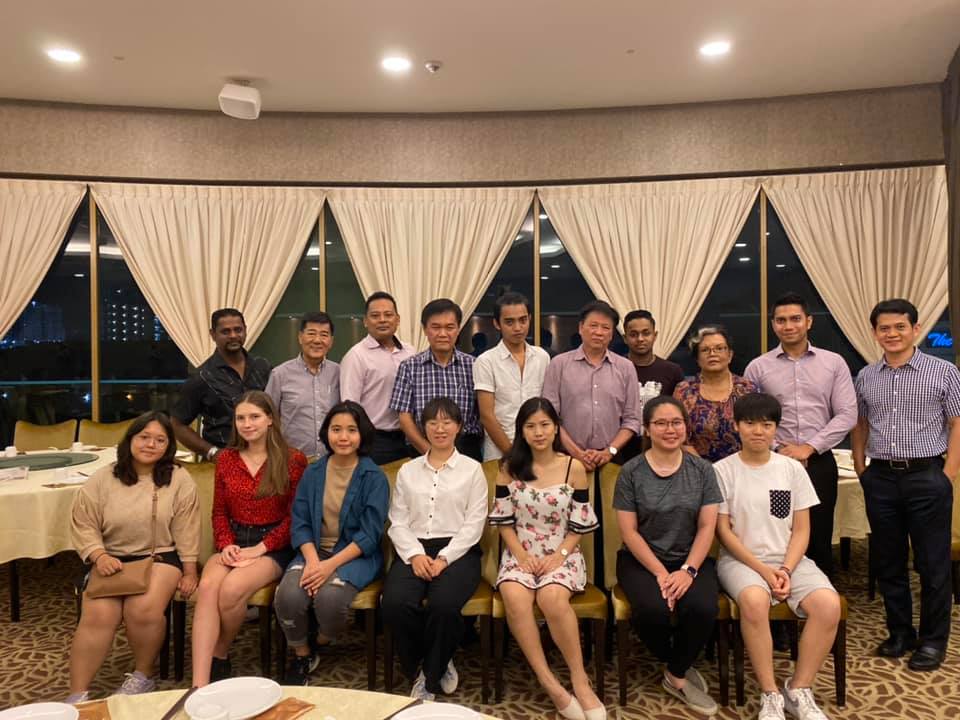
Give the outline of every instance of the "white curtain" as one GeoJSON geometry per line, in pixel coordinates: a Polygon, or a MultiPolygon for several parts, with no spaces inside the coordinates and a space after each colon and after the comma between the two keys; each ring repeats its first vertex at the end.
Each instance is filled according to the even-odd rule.
{"type": "Polygon", "coordinates": [[[400,338],[420,350],[427,346],[419,321],[422,306],[434,298],[447,297],[461,305],[465,319],[472,314],[505,257],[530,207],[534,190],[519,188],[393,189],[346,188],[330,190],[328,200],[364,295],[383,289],[396,298],[401,319],[400,338]]]}
{"type": "Polygon", "coordinates": [[[141,291],[175,343],[194,366],[201,364],[215,348],[208,334],[210,313],[219,307],[235,307],[244,313],[247,325],[247,348],[252,346],[274,312],[301,257],[324,200],[325,192],[314,188],[184,186],[139,184],[94,184],[90,187],[141,291]]]}
{"type": "Polygon", "coordinates": [[[39,287],[57,254],[69,225],[85,193],[85,183],[0,179],[0,338],[4,337],[21,314],[39,287]]]}
{"type": "Polygon", "coordinates": [[[944,166],[927,167],[782,176],[765,179],[762,183],[803,265],[837,323],[860,354],[871,363],[883,354],[872,334],[868,315],[877,302],[902,296],[915,304],[919,311],[919,320],[924,337],[938,320],[948,302],[947,258],[948,206],[944,166]]]}
{"type": "Polygon", "coordinates": [[[758,178],[742,178],[538,188],[543,205],[563,244],[596,297],[606,300],[623,315],[631,309],[648,309],[656,319],[658,332],[657,353],[667,357],[676,347],[696,315],[745,222],[759,187],[758,178]]]}

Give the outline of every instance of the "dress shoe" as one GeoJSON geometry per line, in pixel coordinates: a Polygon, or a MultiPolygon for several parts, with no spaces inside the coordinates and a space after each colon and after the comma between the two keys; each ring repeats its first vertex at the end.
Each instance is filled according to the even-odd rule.
{"type": "Polygon", "coordinates": [[[930,671],[938,669],[941,665],[945,657],[945,652],[941,649],[931,645],[921,645],[913,654],[908,662],[908,666],[911,670],[918,671],[930,671]]]}
{"type": "Polygon", "coordinates": [[[910,636],[896,635],[888,638],[877,647],[877,655],[882,657],[897,658],[901,657],[916,647],[916,640],[910,636]]]}
{"type": "Polygon", "coordinates": [[[563,708],[557,708],[559,715],[567,720],[585,720],[585,715],[583,710],[576,697],[570,692],[570,702],[563,708]]]}

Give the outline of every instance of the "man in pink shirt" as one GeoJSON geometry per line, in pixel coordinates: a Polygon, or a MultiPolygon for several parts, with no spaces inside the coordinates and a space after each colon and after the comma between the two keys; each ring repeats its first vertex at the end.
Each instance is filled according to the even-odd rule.
{"type": "Polygon", "coordinates": [[[371,458],[378,464],[385,464],[409,456],[409,447],[400,428],[398,412],[389,408],[389,404],[399,363],[415,354],[412,346],[402,344],[395,334],[400,320],[394,298],[386,292],[378,291],[367,297],[364,322],[368,335],[348,351],[340,363],[340,392],[342,400],[353,400],[363,407],[377,431],[371,458]]]}
{"type": "Polygon", "coordinates": [[[804,464],[821,504],[810,509],[810,536],[806,555],[827,575],[832,574],[832,543],[834,510],[837,498],[838,469],[832,451],[857,423],[857,400],[849,367],[840,355],[811,345],[807,337],[813,321],[804,298],[795,293],[787,293],[775,301],[772,310],[772,328],[781,343],[778,347],[751,361],[744,374],[745,378],[755,383],[762,392],[775,396],[782,406],[782,419],[776,431],[776,451],[804,464]]]}

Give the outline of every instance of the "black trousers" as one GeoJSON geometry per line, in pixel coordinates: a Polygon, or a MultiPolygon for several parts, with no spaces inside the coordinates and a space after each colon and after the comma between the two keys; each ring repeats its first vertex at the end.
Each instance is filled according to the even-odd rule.
{"type": "Polygon", "coordinates": [[[456,448],[462,454],[472,458],[478,462],[483,462],[482,454],[483,438],[483,434],[461,434],[456,441],[456,448]]]}
{"type": "MultiPolygon", "coordinates": [[[[712,634],[717,614],[718,583],[714,559],[707,557],[692,584],[671,612],[662,596],[656,578],[627,549],[620,549],[617,558],[617,572],[619,581],[631,604],[633,626],[638,635],[656,657],[667,663],[667,669],[673,676],[681,678],[694,663],[712,634]],[[676,622],[671,618],[676,614],[676,622]]],[[[666,564],[668,571],[677,570],[683,563],[666,564]]]]}
{"type": "Polygon", "coordinates": [[[811,455],[807,461],[806,470],[820,501],[818,505],[810,508],[810,537],[806,554],[828,577],[833,573],[833,560],[832,541],[835,509],[838,492],[838,469],[832,451],[828,450],[824,453],[811,455]]]}
{"type": "MultiPolygon", "coordinates": [[[[383,622],[391,625],[402,670],[412,681],[421,665],[425,677],[427,691],[441,693],[439,682],[463,637],[464,625],[461,610],[479,585],[481,571],[481,549],[476,545],[462,557],[448,566],[440,576],[428,582],[416,577],[411,567],[396,556],[386,579],[381,603],[383,622]]],[[[440,550],[448,544],[450,538],[421,540],[428,557],[435,558],[440,550]]]]}
{"type": "Polygon", "coordinates": [[[403,432],[399,430],[395,431],[387,431],[377,430],[375,436],[372,450],[370,454],[371,459],[378,465],[384,465],[400,459],[409,457],[409,449],[403,432]]]}
{"type": "Polygon", "coordinates": [[[885,606],[887,626],[891,635],[912,637],[914,633],[911,595],[908,570],[908,537],[914,553],[914,565],[920,577],[921,593],[919,635],[920,642],[945,650],[949,635],[951,616],[951,522],[953,495],[952,483],[943,472],[943,461],[937,457],[927,468],[910,471],[899,471],[873,464],[869,465],[861,478],[871,530],[871,562],[885,606]]]}

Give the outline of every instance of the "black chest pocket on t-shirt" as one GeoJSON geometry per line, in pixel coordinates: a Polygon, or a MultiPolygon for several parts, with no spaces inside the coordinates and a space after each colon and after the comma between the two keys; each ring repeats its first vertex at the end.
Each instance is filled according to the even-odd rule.
{"type": "Polygon", "coordinates": [[[789,516],[791,507],[791,490],[769,490],[770,504],[770,512],[772,516],[783,520],[789,516]]]}

